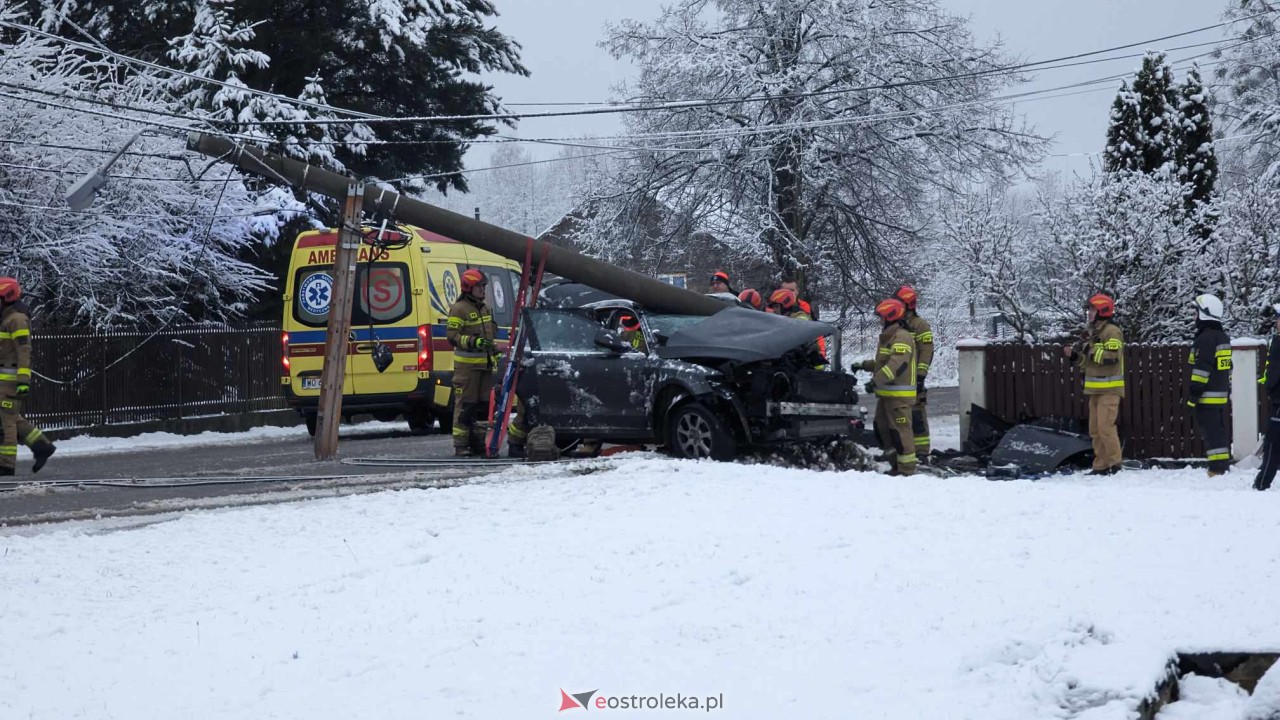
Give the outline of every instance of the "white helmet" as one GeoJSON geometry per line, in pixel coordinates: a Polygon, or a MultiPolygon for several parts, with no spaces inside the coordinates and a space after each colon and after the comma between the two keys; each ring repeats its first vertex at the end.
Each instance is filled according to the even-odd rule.
{"type": "Polygon", "coordinates": [[[1198,310],[1198,320],[1222,321],[1224,313],[1224,307],[1222,302],[1218,297],[1208,294],[1202,294],[1195,298],[1193,303],[1198,310]]]}

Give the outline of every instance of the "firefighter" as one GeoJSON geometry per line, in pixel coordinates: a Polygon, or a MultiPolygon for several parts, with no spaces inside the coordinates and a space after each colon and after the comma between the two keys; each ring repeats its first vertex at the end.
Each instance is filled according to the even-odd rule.
{"type": "Polygon", "coordinates": [[[798,281],[793,278],[786,278],[780,283],[779,288],[789,290],[796,295],[798,306],[813,320],[817,320],[819,315],[814,311],[810,302],[803,298],[798,288],[798,281]]]}
{"type": "Polygon", "coordinates": [[[779,289],[770,294],[768,302],[767,311],[776,314],[780,314],[794,319],[811,320],[810,316],[799,306],[795,293],[786,289],[779,289]]]}
{"type": "Polygon", "coordinates": [[[628,343],[632,348],[638,352],[646,354],[648,353],[646,341],[639,320],[634,314],[626,313],[620,317],[619,324],[621,331],[620,336],[623,341],[628,343]]]}
{"type": "Polygon", "coordinates": [[[852,369],[873,372],[873,380],[868,383],[868,391],[873,391],[877,398],[874,427],[886,459],[894,467],[890,474],[908,476],[915,473],[917,458],[911,424],[911,415],[916,399],[916,351],[914,339],[906,324],[906,305],[899,299],[887,299],[876,305],[875,312],[883,320],[883,329],[878,342],[877,357],[856,363],[852,369]]]}
{"type": "Polygon", "coordinates": [[[1120,471],[1122,462],[1121,447],[1116,426],[1120,403],[1125,394],[1124,377],[1123,334],[1114,321],[1115,306],[1112,297],[1099,293],[1090,297],[1085,305],[1088,319],[1088,336],[1080,352],[1070,345],[1063,350],[1067,357],[1078,355],[1078,361],[1084,372],[1084,393],[1089,399],[1089,433],[1093,441],[1094,459],[1090,475],[1109,475],[1120,471]]]}
{"type": "Polygon", "coordinates": [[[447,323],[447,339],[455,349],[455,366],[453,376],[454,400],[454,416],[452,432],[455,454],[461,458],[474,455],[472,435],[473,426],[482,415],[482,403],[487,402],[494,380],[497,329],[490,310],[485,301],[488,281],[483,272],[473,268],[463,272],[460,281],[461,294],[450,308],[447,323]]]}
{"type": "Polygon", "coordinates": [[[732,289],[729,273],[723,270],[716,270],[710,278],[709,285],[711,293],[728,293],[736,296],[738,293],[732,289]]]}
{"type": "Polygon", "coordinates": [[[918,292],[910,285],[903,285],[895,292],[894,297],[902,301],[907,308],[906,323],[916,343],[916,368],[917,400],[912,415],[913,433],[915,440],[915,449],[922,462],[927,462],[931,449],[927,410],[927,394],[925,382],[934,353],[934,339],[930,324],[917,314],[918,292]]]}
{"type": "Polygon", "coordinates": [[[763,298],[758,290],[749,288],[739,294],[739,301],[757,310],[764,310],[763,298]]]}
{"type": "Polygon", "coordinates": [[[32,472],[39,472],[56,450],[54,444],[47,439],[41,431],[22,416],[22,406],[30,390],[31,376],[31,348],[30,327],[27,308],[21,301],[21,284],[13,277],[0,277],[0,422],[3,438],[0,442],[0,476],[11,476],[15,474],[18,442],[28,445],[35,457],[32,472]]]}
{"type": "Polygon", "coordinates": [[[1196,334],[1189,357],[1190,371],[1190,389],[1188,405],[1193,409],[1196,424],[1206,448],[1206,455],[1209,462],[1208,475],[1214,477],[1224,474],[1229,468],[1231,456],[1227,423],[1232,355],[1230,339],[1222,325],[1224,310],[1222,301],[1214,295],[1203,294],[1196,297],[1192,303],[1196,311],[1196,334]]]}
{"type": "Polygon", "coordinates": [[[1262,332],[1272,331],[1262,377],[1258,381],[1270,404],[1270,416],[1266,425],[1263,452],[1263,463],[1256,476],[1253,485],[1255,490],[1263,491],[1269,489],[1276,473],[1280,466],[1280,302],[1267,307],[1263,314],[1267,320],[1262,332]]]}

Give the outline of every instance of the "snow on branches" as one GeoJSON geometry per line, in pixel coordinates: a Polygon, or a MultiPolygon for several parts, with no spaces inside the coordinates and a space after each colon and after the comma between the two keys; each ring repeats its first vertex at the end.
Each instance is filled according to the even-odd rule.
{"type": "MultiPolygon", "coordinates": [[[[237,174],[224,167],[202,168],[181,153],[182,141],[172,137],[143,136],[114,167],[90,209],[74,213],[67,208],[62,194],[82,176],[93,171],[144,125],[128,120],[135,112],[112,111],[92,116],[77,109],[105,110],[74,99],[86,97],[155,110],[172,109],[161,102],[163,81],[144,73],[123,72],[107,60],[88,61],[57,44],[33,35],[6,32],[0,36],[0,78],[27,88],[0,99],[0,199],[7,217],[0,227],[0,272],[19,277],[43,325],[138,326],[194,317],[213,319],[235,316],[255,294],[267,288],[271,278],[240,259],[254,238],[273,237],[277,230],[275,217],[255,217],[255,200],[237,174]]],[[[274,208],[295,206],[290,196],[272,192],[260,201],[274,208]]],[[[22,23],[24,16],[0,0],[0,17],[22,23]]]]}
{"type": "Polygon", "coordinates": [[[633,59],[639,71],[635,84],[619,89],[620,99],[651,104],[700,99],[713,100],[628,115],[629,145],[640,146],[599,176],[584,199],[578,242],[600,256],[648,262],[689,233],[707,233],[732,252],[772,263],[780,274],[807,276],[810,294],[842,304],[901,273],[929,213],[924,201],[940,192],[945,196],[970,181],[1007,177],[1024,167],[1044,146],[1008,109],[990,101],[998,91],[1020,80],[1006,73],[983,74],[1011,63],[998,47],[976,44],[965,20],[946,14],[935,0],[716,0],[714,13],[706,12],[706,0],[683,0],[665,9],[652,24],[629,21],[610,28],[603,44],[617,56],[633,59]]]}

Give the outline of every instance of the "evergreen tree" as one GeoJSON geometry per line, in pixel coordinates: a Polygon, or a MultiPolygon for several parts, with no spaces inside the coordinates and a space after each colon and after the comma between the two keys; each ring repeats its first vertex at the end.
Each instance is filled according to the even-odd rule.
{"type": "MultiPolygon", "coordinates": [[[[490,86],[475,78],[486,71],[528,75],[519,58],[519,44],[489,24],[498,13],[492,0],[148,0],[105,0],[67,5],[56,0],[24,0],[32,17],[44,17],[46,29],[83,41],[76,28],[63,24],[55,6],[75,23],[90,30],[114,50],[156,62],[169,63],[170,40],[191,59],[212,60],[215,49],[197,37],[206,32],[235,41],[234,46],[266,61],[223,64],[244,85],[290,97],[302,97],[312,77],[325,77],[324,95],[336,106],[371,114],[392,116],[477,115],[501,111],[501,104],[490,86]]],[[[465,176],[459,174],[467,141],[498,132],[492,121],[460,120],[444,123],[378,124],[366,129],[345,125],[329,142],[355,142],[336,146],[335,157],[356,173],[381,177],[451,173],[432,181],[441,190],[466,188],[465,176]],[[390,141],[390,145],[367,146],[361,138],[390,141]]],[[[226,106],[255,103],[250,120],[291,117],[288,111],[226,91],[220,99],[226,106]]],[[[290,148],[289,136],[301,142],[299,127],[270,131],[272,143],[290,148]]],[[[245,56],[228,55],[225,60],[247,60],[245,56]]]]}
{"type": "Polygon", "coordinates": [[[1180,179],[1189,185],[1188,209],[1195,205],[1204,205],[1211,202],[1218,174],[1218,163],[1213,142],[1213,125],[1208,102],[1209,97],[1197,68],[1193,68],[1179,89],[1179,105],[1182,166],[1180,170],[1180,179]]]}
{"type": "Polygon", "coordinates": [[[1139,155],[1144,142],[1140,131],[1137,99],[1127,81],[1123,81],[1112,106],[1106,147],[1103,154],[1104,169],[1109,173],[1138,171],[1140,165],[1139,155]]]}
{"type": "Polygon", "coordinates": [[[1179,134],[1180,119],[1177,109],[1179,104],[1171,70],[1164,55],[1159,53],[1148,53],[1133,83],[1133,92],[1136,97],[1138,126],[1136,133],[1140,141],[1138,170],[1144,173],[1168,177],[1175,177],[1180,165],[1181,145],[1179,134]]]}

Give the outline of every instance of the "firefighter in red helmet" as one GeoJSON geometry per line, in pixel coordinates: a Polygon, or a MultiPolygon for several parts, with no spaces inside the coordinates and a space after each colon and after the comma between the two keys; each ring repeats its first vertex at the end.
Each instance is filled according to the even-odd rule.
{"type": "Polygon", "coordinates": [[[455,364],[453,375],[454,405],[452,436],[456,455],[462,457],[475,455],[477,444],[483,440],[474,436],[473,425],[484,416],[482,405],[487,402],[493,385],[497,356],[497,327],[486,301],[488,280],[482,271],[472,268],[463,272],[460,281],[461,293],[450,309],[447,324],[447,339],[454,348],[455,364]]]}
{"type": "Polygon", "coordinates": [[[893,295],[907,307],[906,324],[916,343],[916,370],[917,400],[912,416],[913,432],[917,454],[922,462],[927,462],[931,449],[927,410],[927,392],[925,388],[925,380],[934,355],[934,338],[930,324],[917,313],[919,294],[912,286],[903,285],[893,295]]]}
{"type": "Polygon", "coordinates": [[[911,415],[916,399],[916,343],[906,324],[907,308],[901,300],[894,298],[881,301],[874,310],[883,322],[883,329],[879,339],[876,358],[855,363],[853,369],[873,372],[874,377],[867,387],[878,397],[874,427],[885,457],[893,468],[891,475],[913,475],[918,464],[911,422],[911,415]]]}
{"type": "Polygon", "coordinates": [[[1068,345],[1064,350],[1067,357],[1078,356],[1077,361],[1084,371],[1084,392],[1089,402],[1089,433],[1092,439],[1095,456],[1091,475],[1108,475],[1119,471],[1122,466],[1122,454],[1117,425],[1120,404],[1125,395],[1125,374],[1123,333],[1113,321],[1115,310],[1114,300],[1108,295],[1097,293],[1089,298],[1085,304],[1088,321],[1088,336],[1080,349],[1068,345]]]}
{"type": "Polygon", "coordinates": [[[749,288],[739,293],[739,301],[757,310],[764,310],[764,303],[763,298],[758,290],[749,288]]]}
{"type": "Polygon", "coordinates": [[[13,277],[0,277],[0,425],[3,437],[0,441],[0,476],[13,476],[16,470],[17,447],[19,443],[27,445],[35,457],[33,472],[38,472],[57,449],[40,430],[22,416],[22,407],[30,391],[31,377],[31,334],[27,308],[20,300],[22,293],[21,284],[13,277]]]}

